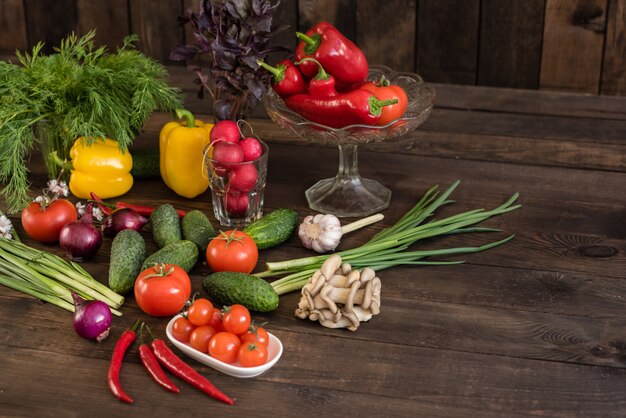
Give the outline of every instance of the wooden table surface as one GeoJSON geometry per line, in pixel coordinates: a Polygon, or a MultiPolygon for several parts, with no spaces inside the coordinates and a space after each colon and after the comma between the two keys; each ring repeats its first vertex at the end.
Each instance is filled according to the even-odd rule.
{"type": "MultiPolygon", "coordinates": [[[[382,312],[355,332],[328,329],[293,316],[300,295],[296,292],[282,296],[276,312],[253,315],[284,343],[284,355],[272,370],[254,379],[236,379],[189,359],[191,365],[237,401],[234,406],[226,406],[173,378],[183,388],[181,394],[169,394],[152,382],[139,362],[136,345],[126,354],[121,382],[136,401],[132,406],[117,401],[107,389],[106,374],[115,341],[137,318],[145,321],[163,338],[167,320],[148,317],[140,312],[131,296],[122,308],[123,318],[115,320],[110,338],[99,345],[82,339],[74,333],[69,312],[0,286],[0,417],[220,416],[329,417],[361,416],[490,417],[554,416],[626,417],[626,98],[437,85],[437,105],[429,120],[400,146],[359,150],[361,175],[379,180],[394,192],[384,222],[347,235],[340,248],[358,246],[380,229],[393,223],[433,184],[445,188],[458,179],[462,181],[452,197],[457,201],[440,212],[442,216],[480,207],[493,208],[518,191],[523,208],[481,224],[505,231],[496,235],[470,234],[422,241],[419,249],[470,246],[515,233],[511,242],[482,253],[460,256],[467,263],[447,266],[398,267],[382,271],[382,312]]],[[[295,208],[301,217],[310,214],[303,192],[318,179],[333,176],[337,166],[337,149],[302,143],[263,118],[249,120],[257,133],[271,144],[265,211],[281,207],[295,208]]],[[[156,205],[167,201],[182,209],[202,209],[214,221],[208,193],[194,200],[179,198],[159,180],[138,181],[123,200],[156,205]]],[[[258,271],[265,261],[277,261],[307,255],[295,236],[283,246],[261,252],[258,271]]],[[[98,279],[106,283],[110,243],[107,238],[96,259],[83,265],[98,279]]],[[[136,144],[147,147],[154,146],[165,115],[156,114],[136,144]]],[[[38,155],[31,160],[34,187],[41,187],[45,179],[38,155]]],[[[200,291],[201,278],[210,271],[200,263],[192,272],[193,289],[200,291]]],[[[189,107],[199,113],[207,108],[189,94],[189,107]]],[[[150,252],[156,249],[148,231],[144,232],[150,252]]],[[[58,247],[28,243],[61,254],[58,247]]]]}

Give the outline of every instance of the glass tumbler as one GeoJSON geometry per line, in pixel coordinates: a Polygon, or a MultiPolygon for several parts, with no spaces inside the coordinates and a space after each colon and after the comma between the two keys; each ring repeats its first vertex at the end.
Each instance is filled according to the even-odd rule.
{"type": "Polygon", "coordinates": [[[212,202],[215,216],[219,223],[223,226],[238,228],[246,225],[262,216],[265,185],[266,185],[267,165],[269,148],[263,141],[259,140],[262,150],[261,156],[255,160],[242,162],[223,162],[213,159],[212,145],[205,150],[205,160],[212,198],[212,202]]]}

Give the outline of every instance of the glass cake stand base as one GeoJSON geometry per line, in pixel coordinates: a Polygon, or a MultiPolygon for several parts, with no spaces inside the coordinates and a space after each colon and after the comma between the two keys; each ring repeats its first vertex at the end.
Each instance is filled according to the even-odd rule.
{"type": "Polygon", "coordinates": [[[305,194],[310,208],[318,212],[332,214],[338,217],[364,217],[378,212],[388,207],[391,199],[391,191],[375,180],[361,178],[358,172],[357,146],[352,144],[338,145],[340,155],[338,172],[335,177],[321,180],[307,190],[305,194]]]}

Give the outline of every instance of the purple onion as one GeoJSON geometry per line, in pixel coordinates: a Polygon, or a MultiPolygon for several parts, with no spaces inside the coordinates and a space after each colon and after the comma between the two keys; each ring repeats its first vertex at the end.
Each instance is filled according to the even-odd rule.
{"type": "Polygon", "coordinates": [[[105,235],[111,238],[121,231],[127,229],[131,229],[139,232],[148,221],[149,220],[131,208],[122,208],[116,210],[106,217],[102,223],[102,229],[105,235]]]}
{"type": "Polygon", "coordinates": [[[74,328],[77,334],[84,338],[100,342],[108,337],[110,328],[112,323],[112,314],[108,305],[102,301],[96,300],[85,300],[77,294],[73,292],[72,294],[74,301],[75,310],[74,314],[73,323],[74,328]]]}
{"type": "Polygon", "coordinates": [[[80,220],[67,224],[61,229],[59,240],[60,245],[70,259],[81,262],[89,259],[93,257],[101,246],[102,240],[102,236],[100,232],[93,224],[93,216],[91,210],[91,204],[89,204],[85,213],[80,220]]]}

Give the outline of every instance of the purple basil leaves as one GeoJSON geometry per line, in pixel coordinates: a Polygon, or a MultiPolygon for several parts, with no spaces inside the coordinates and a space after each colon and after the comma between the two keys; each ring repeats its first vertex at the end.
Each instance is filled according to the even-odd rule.
{"type": "Polygon", "coordinates": [[[289,51],[284,47],[267,48],[271,35],[285,29],[284,25],[272,30],[272,17],[281,1],[274,4],[269,0],[204,0],[198,13],[189,11],[187,15],[177,18],[180,25],[190,25],[194,33],[193,44],[177,46],[170,52],[170,59],[177,61],[189,60],[200,54],[209,54],[211,58],[211,66],[209,74],[204,74],[200,68],[192,68],[198,78],[193,81],[201,86],[198,95],[201,99],[206,91],[212,97],[215,115],[218,120],[227,119],[237,120],[246,116],[254,109],[271,82],[271,74],[258,68],[257,60],[265,60],[267,53],[277,51],[289,51]]]}

